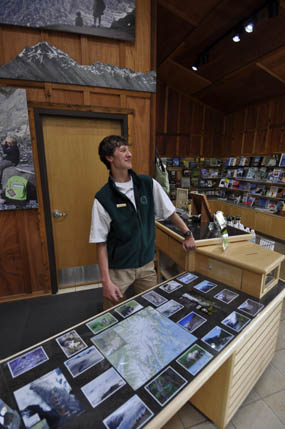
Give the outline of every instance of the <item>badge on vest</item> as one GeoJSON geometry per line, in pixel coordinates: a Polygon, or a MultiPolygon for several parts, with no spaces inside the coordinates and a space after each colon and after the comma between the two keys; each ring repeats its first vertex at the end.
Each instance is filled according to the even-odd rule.
{"type": "Polygon", "coordinates": [[[140,201],[142,205],[147,205],[148,201],[147,196],[146,195],[142,195],[140,198],[140,201]]]}
{"type": "Polygon", "coordinates": [[[122,203],[120,204],[116,204],[116,207],[119,208],[125,207],[128,205],[126,203],[122,203]]]}

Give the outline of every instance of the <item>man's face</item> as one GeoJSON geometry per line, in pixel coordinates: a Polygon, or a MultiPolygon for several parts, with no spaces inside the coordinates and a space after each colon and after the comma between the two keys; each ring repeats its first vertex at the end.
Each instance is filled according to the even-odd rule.
{"type": "Polygon", "coordinates": [[[11,138],[8,137],[6,138],[4,144],[5,142],[8,146],[12,146],[13,142],[11,138]]]}
{"type": "Polygon", "coordinates": [[[131,169],[132,167],[132,155],[127,145],[123,145],[119,147],[116,147],[114,151],[113,156],[109,157],[107,157],[108,160],[114,168],[121,169],[131,169]]]}

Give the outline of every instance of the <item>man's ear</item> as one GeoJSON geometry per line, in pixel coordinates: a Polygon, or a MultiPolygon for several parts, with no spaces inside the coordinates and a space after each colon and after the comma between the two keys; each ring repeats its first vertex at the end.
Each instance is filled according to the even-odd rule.
{"type": "Polygon", "coordinates": [[[113,156],[106,156],[105,159],[106,157],[107,161],[109,161],[111,163],[113,159],[113,156]]]}

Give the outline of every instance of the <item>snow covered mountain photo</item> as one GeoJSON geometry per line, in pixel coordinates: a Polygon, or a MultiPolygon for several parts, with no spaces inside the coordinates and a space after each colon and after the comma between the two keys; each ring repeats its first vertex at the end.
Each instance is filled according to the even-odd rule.
{"type": "Polygon", "coordinates": [[[135,72],[127,68],[122,68],[112,65],[96,62],[90,65],[81,65],[64,52],[51,45],[47,42],[40,42],[33,46],[26,47],[22,52],[9,63],[0,67],[0,78],[38,81],[102,87],[111,88],[142,91],[155,92],[156,88],[156,72],[152,71],[147,73],[135,72]]]}
{"type": "Polygon", "coordinates": [[[59,1],[55,0],[1,0],[0,17],[0,23],[36,28],[53,29],[59,31],[73,32],[131,41],[135,39],[135,10],[136,5],[135,0],[65,0],[59,1]]]}

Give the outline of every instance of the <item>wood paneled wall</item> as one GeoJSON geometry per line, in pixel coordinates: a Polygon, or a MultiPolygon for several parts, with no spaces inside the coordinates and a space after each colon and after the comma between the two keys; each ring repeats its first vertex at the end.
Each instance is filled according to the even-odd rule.
{"type": "MultiPolygon", "coordinates": [[[[36,137],[33,111],[37,106],[52,109],[66,109],[101,112],[123,113],[128,114],[129,132],[129,140],[133,150],[133,168],[141,173],[149,174],[153,149],[152,137],[154,116],[153,112],[154,94],[144,92],[130,91],[39,82],[0,79],[0,86],[27,88],[27,95],[39,204],[39,210],[0,211],[1,240],[0,257],[0,300],[7,300],[33,296],[34,295],[50,293],[50,277],[44,213],[40,179],[36,137]]],[[[138,72],[149,72],[153,65],[153,56],[151,50],[151,0],[136,0],[136,42],[128,42],[68,33],[64,33],[8,26],[0,26],[0,65],[8,63],[26,47],[42,41],[46,41],[67,53],[72,58],[81,64],[91,64],[96,61],[128,68],[138,72]]]]}
{"type": "Polygon", "coordinates": [[[215,156],[216,148],[223,136],[224,118],[223,114],[172,89],[164,84],[159,82],[157,86],[157,111],[156,144],[161,156],[177,157],[203,156],[215,156]]]}
{"type": "Polygon", "coordinates": [[[280,153],[285,152],[285,96],[269,100],[265,102],[249,106],[232,114],[226,115],[188,97],[159,82],[157,93],[157,115],[156,144],[161,155],[170,157],[213,156],[223,157],[230,156],[280,153]]]}

